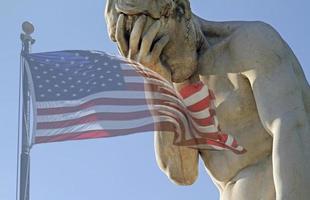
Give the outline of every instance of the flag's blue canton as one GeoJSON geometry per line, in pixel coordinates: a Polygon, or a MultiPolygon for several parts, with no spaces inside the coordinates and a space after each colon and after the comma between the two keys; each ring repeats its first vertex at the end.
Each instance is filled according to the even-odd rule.
{"type": "Polygon", "coordinates": [[[104,91],[108,91],[123,90],[125,86],[124,80],[120,66],[121,62],[102,52],[78,51],[63,51],[59,52],[30,54],[27,58],[32,76],[33,83],[35,91],[36,100],[39,101],[73,100],[82,98],[92,94],[104,91]]]}

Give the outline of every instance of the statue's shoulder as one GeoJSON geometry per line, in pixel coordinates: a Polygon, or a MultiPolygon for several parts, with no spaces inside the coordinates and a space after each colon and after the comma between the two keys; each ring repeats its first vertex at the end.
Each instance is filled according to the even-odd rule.
{"type": "Polygon", "coordinates": [[[229,21],[219,22],[209,21],[199,18],[197,18],[200,24],[201,29],[211,46],[217,47],[229,45],[231,50],[237,51],[246,50],[251,52],[252,50],[259,51],[272,50],[278,52],[284,51],[287,46],[285,42],[277,31],[272,26],[267,23],[260,21],[229,21]]]}
{"type": "MultiPolygon", "coordinates": [[[[239,23],[238,30],[246,31],[261,32],[264,34],[266,33],[273,34],[278,34],[276,30],[269,24],[265,22],[261,21],[241,21],[237,23],[239,23]]],[[[230,23],[235,23],[233,22],[227,22],[230,23]]]]}
{"type": "Polygon", "coordinates": [[[217,64],[220,66],[212,67],[207,67],[206,74],[212,74],[210,73],[218,74],[229,71],[234,72],[242,72],[251,69],[261,69],[267,67],[275,67],[291,56],[292,52],[289,47],[276,30],[270,25],[264,22],[258,21],[241,21],[219,22],[202,21],[202,29],[208,41],[210,41],[210,48],[202,57],[200,62],[207,66],[212,66],[217,64]]]}
{"type": "Polygon", "coordinates": [[[238,60],[242,66],[250,67],[249,66],[255,67],[254,65],[260,68],[263,66],[278,66],[283,60],[287,58],[291,51],[289,47],[276,30],[270,25],[266,23],[258,21],[253,22],[246,22],[235,30],[229,37],[229,41],[228,42],[231,55],[234,55],[234,60],[238,60]]]}
{"type": "Polygon", "coordinates": [[[284,50],[286,50],[287,45],[278,32],[270,25],[264,22],[258,21],[254,21],[252,22],[247,22],[241,23],[241,25],[232,32],[230,42],[240,48],[239,44],[243,50],[247,50],[252,52],[259,51],[273,51],[280,54],[284,50]]]}

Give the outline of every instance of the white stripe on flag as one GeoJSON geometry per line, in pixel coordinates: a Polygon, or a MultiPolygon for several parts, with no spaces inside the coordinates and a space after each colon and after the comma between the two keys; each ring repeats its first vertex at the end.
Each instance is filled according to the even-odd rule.
{"type": "Polygon", "coordinates": [[[201,88],[201,90],[196,93],[195,93],[183,100],[186,106],[188,107],[197,103],[209,96],[209,92],[207,87],[205,86],[201,88]]]}
{"type": "Polygon", "coordinates": [[[190,115],[191,116],[192,116],[197,119],[204,119],[210,117],[211,113],[210,115],[210,108],[206,107],[208,108],[206,108],[203,110],[197,112],[193,112],[189,111],[190,115]]]}
{"type": "Polygon", "coordinates": [[[162,116],[164,117],[159,117],[155,119],[153,117],[149,117],[140,119],[129,120],[125,121],[97,121],[89,123],[76,125],[63,128],[49,129],[37,129],[36,132],[36,137],[39,136],[52,136],[67,133],[84,132],[98,130],[112,130],[127,129],[131,129],[151,124],[154,122],[170,121],[178,125],[176,121],[174,119],[166,117],[162,116]]]}
{"type": "Polygon", "coordinates": [[[147,97],[161,96],[167,98],[162,98],[163,100],[167,100],[172,99],[170,98],[176,99],[169,95],[169,96],[159,92],[143,91],[125,91],[121,90],[123,91],[108,91],[97,93],[77,100],[53,101],[37,102],[36,103],[38,109],[65,107],[70,107],[79,106],[79,105],[95,99],[102,98],[125,99],[144,99],[147,97]]]}
{"type": "Polygon", "coordinates": [[[37,118],[37,122],[45,122],[62,121],[75,119],[83,117],[92,114],[100,113],[105,112],[121,113],[128,112],[136,112],[140,111],[149,110],[149,106],[147,105],[140,105],[136,106],[132,105],[128,106],[122,106],[104,105],[98,105],[100,106],[95,106],[71,113],[60,114],[48,115],[39,115],[37,118]]]}
{"type": "MultiPolygon", "coordinates": [[[[213,133],[218,132],[217,126],[216,128],[214,125],[206,126],[200,126],[196,124],[197,125],[193,125],[197,128],[197,130],[203,133],[213,133]]],[[[194,122],[193,122],[194,124],[196,123],[194,122]]]]}
{"type": "Polygon", "coordinates": [[[124,79],[125,82],[128,83],[144,83],[144,79],[140,77],[136,76],[125,76],[124,79]]]}
{"type": "Polygon", "coordinates": [[[227,135],[227,139],[225,143],[226,145],[231,146],[232,146],[233,142],[234,142],[234,138],[230,135],[227,135]]]}
{"type": "Polygon", "coordinates": [[[241,146],[237,146],[237,148],[235,148],[236,150],[241,152],[242,151],[245,149],[241,146]]]}

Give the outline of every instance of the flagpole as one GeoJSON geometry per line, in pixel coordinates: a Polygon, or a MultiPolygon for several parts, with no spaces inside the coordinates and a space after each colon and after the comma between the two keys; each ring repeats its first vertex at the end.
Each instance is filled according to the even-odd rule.
{"type": "Polygon", "coordinates": [[[31,51],[31,46],[36,41],[30,36],[34,31],[33,25],[29,22],[25,22],[21,25],[24,33],[21,33],[22,46],[21,57],[21,67],[20,71],[21,75],[20,86],[20,92],[21,100],[20,104],[21,110],[19,118],[21,122],[21,145],[20,158],[19,191],[19,200],[29,200],[30,192],[29,194],[30,188],[30,145],[31,141],[30,134],[30,118],[29,114],[30,106],[30,100],[28,86],[28,80],[27,75],[25,71],[25,65],[23,56],[28,55],[31,51]]]}

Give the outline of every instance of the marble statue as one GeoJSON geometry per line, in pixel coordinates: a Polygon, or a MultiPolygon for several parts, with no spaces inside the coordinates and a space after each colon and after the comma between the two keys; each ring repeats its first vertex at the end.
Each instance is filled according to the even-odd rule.
{"type": "Polygon", "coordinates": [[[159,73],[178,87],[201,80],[214,91],[216,98],[216,110],[222,129],[230,133],[247,149],[247,154],[237,155],[229,151],[196,150],[172,145],[173,135],[159,132],[155,134],[155,143],[156,159],[161,170],[174,182],[181,185],[189,185],[195,182],[198,175],[198,162],[199,156],[203,160],[207,171],[219,190],[221,200],[310,200],[310,88],[300,65],[292,50],[276,31],[269,25],[263,22],[213,22],[202,19],[191,12],[189,0],[107,0],[105,15],[110,37],[118,46],[120,53],[124,56],[137,61],[159,73]]]}

